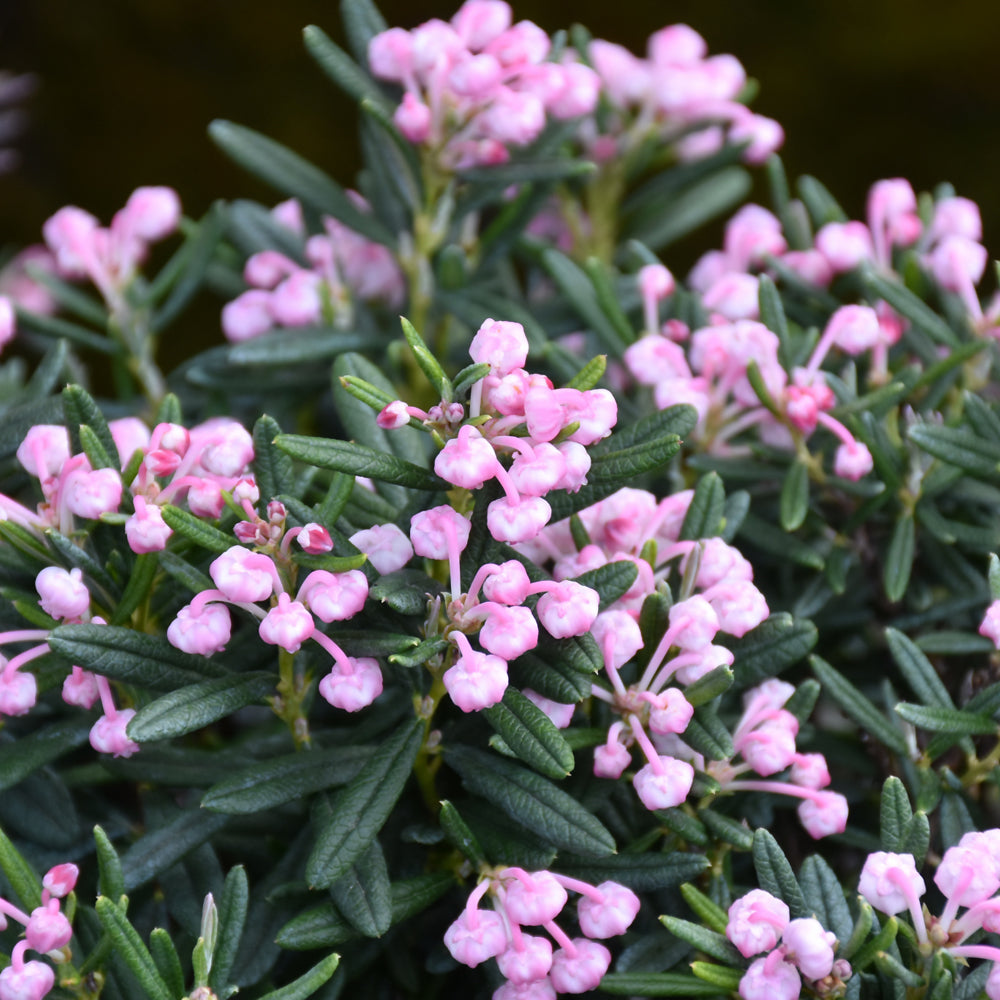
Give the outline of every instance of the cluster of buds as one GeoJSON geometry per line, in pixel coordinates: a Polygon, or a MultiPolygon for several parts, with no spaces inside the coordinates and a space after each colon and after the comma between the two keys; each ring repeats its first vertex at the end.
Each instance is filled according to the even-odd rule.
{"type": "Polygon", "coordinates": [[[624,934],[635,918],[640,907],[639,898],[629,889],[610,880],[597,886],[547,871],[529,872],[516,867],[486,870],[460,916],[445,932],[445,944],[456,960],[472,968],[493,957],[507,982],[494,992],[492,1000],[550,1000],[560,993],[580,994],[596,989],[609,967],[612,955],[602,941],[624,934]],[[565,909],[570,891],[580,894],[575,918],[582,936],[571,938],[555,920],[565,909]],[[559,947],[554,951],[549,938],[524,932],[525,927],[543,927],[559,947]],[[479,902],[488,894],[494,908],[480,910],[479,902]]]}
{"type": "MultiPolygon", "coordinates": [[[[109,681],[104,676],[92,673],[74,665],[63,683],[62,696],[66,703],[89,711],[99,699],[104,712],[90,730],[90,742],[95,751],[126,757],[137,751],[139,746],[126,735],[126,727],[135,714],[135,709],[120,709],[116,706],[109,681]]],[[[30,648],[8,659],[0,655],[0,716],[18,716],[26,714],[36,705],[38,690],[37,681],[33,673],[20,668],[50,652],[48,629],[21,629],[0,633],[0,645],[34,643],[30,648]]],[[[91,596],[78,568],[68,571],[60,567],[50,566],[40,571],[35,582],[40,610],[57,621],[69,624],[89,623],[100,625],[107,623],[100,617],[90,615],[91,596]]]]}
{"type": "Polygon", "coordinates": [[[930,914],[920,899],[927,887],[918,872],[912,855],[878,851],[867,858],[859,880],[859,892],[876,910],[891,915],[908,912],[912,921],[920,953],[927,959],[938,950],[959,959],[980,959],[994,962],[985,986],[986,995],[992,1000],[1000,999],[1000,949],[994,945],[966,942],[983,929],[992,934],[1000,931],[1000,856],[1000,829],[966,833],[958,844],[946,850],[934,876],[934,882],[946,900],[939,917],[930,914]],[[966,908],[960,917],[959,908],[966,908]]]}
{"type": "Polygon", "coordinates": [[[613,111],[588,143],[594,156],[603,161],[653,136],[660,142],[676,141],[678,153],[683,160],[700,159],[717,151],[726,143],[746,146],[742,157],[747,163],[760,164],[784,142],[784,132],[777,122],[751,112],[738,98],[748,78],[742,65],[733,55],[707,56],[707,42],[688,25],[676,24],[657,31],[647,41],[647,59],[637,57],[621,46],[604,40],[592,40],[587,53],[601,79],[602,92],[613,111]]]}
{"type": "Polygon", "coordinates": [[[756,889],[737,900],[729,907],[726,936],[745,958],[756,956],[740,981],[739,993],[743,1000],[797,1000],[801,993],[804,979],[814,993],[823,996],[842,986],[852,973],[848,962],[835,959],[836,938],[813,917],[791,920],[787,905],[766,891],[756,889]]]}
{"type": "Polygon", "coordinates": [[[404,138],[431,151],[439,165],[447,170],[503,163],[510,158],[510,148],[528,145],[542,133],[548,116],[558,120],[572,119],[593,111],[598,99],[600,80],[593,70],[567,55],[563,62],[548,62],[552,41],[542,29],[528,20],[512,24],[512,9],[502,0],[467,0],[449,23],[435,18],[410,31],[395,27],[375,36],[369,44],[368,63],[375,77],[403,86],[404,96],[393,117],[404,138]]]}
{"type": "Polygon", "coordinates": [[[123,304],[123,294],[148,255],[150,244],[162,240],[176,231],[182,215],[177,193],[166,187],[142,187],[133,192],[125,206],[115,214],[109,227],[102,228],[95,216],[73,205],[62,208],[44,224],[43,233],[46,245],[54,255],[59,275],[71,279],[89,279],[101,293],[108,305],[117,310],[123,304]]]}
{"type": "Polygon", "coordinates": [[[63,863],[47,871],[42,883],[41,904],[28,915],[5,899],[0,898],[0,930],[7,928],[7,917],[25,926],[25,937],[13,947],[10,964],[0,972],[0,1000],[41,1000],[54,987],[55,975],[51,966],[38,960],[25,961],[25,951],[31,950],[48,956],[58,962],[68,961],[66,949],[72,939],[72,928],[69,920],[61,911],[61,900],[72,892],[77,880],[78,867],[71,863],[63,863]]]}
{"type": "Polygon", "coordinates": [[[490,372],[471,386],[467,422],[462,404],[444,403],[426,412],[397,399],[379,413],[377,423],[386,430],[404,426],[415,418],[447,440],[433,463],[436,474],[455,486],[474,491],[495,478],[506,494],[489,505],[486,524],[495,540],[515,544],[533,539],[551,519],[551,508],[543,495],[558,488],[574,492],[584,485],[591,465],[586,447],[609,435],[617,419],[617,404],[611,393],[604,389],[582,390],[555,387],[546,376],[524,370],[529,345],[521,323],[486,320],[469,346],[473,363],[490,365],[490,372]],[[509,469],[500,458],[513,454],[509,469]]]}
{"type": "MultiPolygon", "coordinates": [[[[401,303],[405,294],[404,278],[392,254],[388,249],[361,236],[331,217],[322,218],[324,234],[308,235],[300,204],[294,199],[281,203],[272,210],[272,215],[279,224],[304,241],[304,255],[308,268],[273,248],[259,252],[249,257],[244,269],[244,279],[251,288],[223,307],[221,328],[229,341],[240,342],[257,337],[277,327],[294,328],[322,325],[349,328],[354,315],[353,304],[355,299],[367,302],[381,302],[393,308],[401,303]]],[[[350,191],[351,198],[360,210],[367,211],[368,205],[360,195],[350,191]]]]}
{"type": "MultiPolygon", "coordinates": [[[[822,426],[839,442],[832,465],[836,475],[857,481],[873,469],[873,459],[867,447],[830,413],[837,402],[819,366],[833,346],[852,356],[885,344],[883,325],[875,309],[865,306],[845,306],[834,313],[807,364],[787,373],[779,359],[779,337],[756,319],[758,308],[757,278],[747,273],[722,275],[704,293],[704,303],[712,309],[708,325],[692,332],[681,321],[671,320],[659,327],[658,302],[674,291],[673,279],[663,266],[649,265],[638,274],[649,332],[625,351],[625,365],[638,382],[652,387],[656,404],[662,408],[682,401],[697,408],[700,420],[695,434],[706,448],[718,453],[732,453],[737,447],[732,442],[752,427],[767,444],[792,449],[822,426]],[[749,375],[751,364],[770,398],[768,406],[762,403],[749,375]]],[[[749,260],[757,253],[753,238],[733,236],[746,227],[753,228],[759,221],[753,212],[731,221],[726,234],[749,260]]],[[[760,227],[783,244],[780,230],[767,226],[760,227]]],[[[760,208],[776,225],[778,220],[760,208]]]]}

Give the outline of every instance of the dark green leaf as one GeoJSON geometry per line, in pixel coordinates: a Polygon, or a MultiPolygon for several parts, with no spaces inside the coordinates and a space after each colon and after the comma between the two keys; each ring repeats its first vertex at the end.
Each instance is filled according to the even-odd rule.
{"type": "Polygon", "coordinates": [[[725,843],[731,844],[740,850],[750,850],[753,845],[753,833],[745,823],[741,823],[709,808],[699,809],[699,817],[711,833],[719,840],[725,843]]]}
{"type": "Polygon", "coordinates": [[[691,1000],[702,997],[719,997],[720,987],[685,973],[673,973],[626,972],[624,973],[608,973],[601,982],[600,991],[611,995],[661,997],[675,997],[691,1000]]]}
{"type": "Polygon", "coordinates": [[[897,312],[938,344],[953,347],[958,347],[958,339],[950,326],[919,298],[900,282],[878,272],[869,265],[862,265],[861,272],[862,280],[868,291],[877,299],[884,300],[897,312]]]}
{"type": "Polygon", "coordinates": [[[118,452],[105,417],[91,395],[78,384],[66,385],[62,392],[62,400],[66,426],[69,433],[73,453],[81,452],[80,425],[87,425],[94,433],[107,456],[115,460],[115,467],[120,468],[118,452]]]}
{"type": "Polygon", "coordinates": [[[164,521],[173,531],[192,541],[199,546],[215,552],[222,553],[237,545],[235,537],[220,530],[213,525],[180,508],[167,504],[160,508],[164,521]]]}
{"type": "Polygon", "coordinates": [[[0,828],[0,869],[23,908],[30,912],[41,904],[41,883],[34,871],[4,831],[0,828]]]}
{"type": "Polygon", "coordinates": [[[271,417],[265,414],[258,418],[253,429],[254,460],[253,467],[255,482],[259,489],[261,499],[264,503],[286,491],[288,483],[292,481],[293,471],[292,463],[288,456],[273,446],[274,439],[281,433],[280,425],[271,417]]]}
{"type": "Polygon", "coordinates": [[[125,883],[120,859],[110,839],[100,826],[95,826],[94,835],[99,872],[98,884],[101,894],[113,898],[118,898],[125,893],[125,883]]]}
{"type": "Polygon", "coordinates": [[[790,864],[786,856],[771,833],[762,827],[754,833],[753,860],[760,887],[781,899],[788,905],[793,918],[808,917],[810,912],[790,864]]]}
{"type": "Polygon", "coordinates": [[[186,810],[178,813],[172,820],[139,838],[125,853],[121,859],[122,870],[126,891],[131,891],[146,884],[161,874],[186,855],[207,841],[222,829],[229,820],[228,816],[197,810],[186,810]]]}
{"type": "Polygon", "coordinates": [[[389,878],[384,856],[377,840],[373,840],[367,849],[345,874],[330,887],[331,895],[338,909],[352,927],[365,937],[379,937],[387,931],[392,923],[392,904],[389,878]]]}
{"type": "Polygon", "coordinates": [[[604,375],[607,365],[607,355],[598,355],[590,360],[566,385],[567,388],[572,388],[582,391],[586,391],[597,386],[604,375]]]}
{"type": "Polygon", "coordinates": [[[1000,469],[1000,444],[980,437],[967,427],[951,427],[932,424],[916,424],[909,429],[907,438],[929,454],[975,476],[986,479],[995,479],[1000,469]]]}
{"type": "Polygon", "coordinates": [[[807,465],[800,461],[795,461],[790,465],[783,484],[780,499],[780,516],[781,526],[787,531],[794,531],[802,525],[808,512],[809,498],[809,477],[807,465]]]}
{"type": "Polygon", "coordinates": [[[149,596],[158,568],[158,553],[144,553],[137,556],[121,597],[109,621],[112,626],[123,625],[128,622],[135,610],[146,601],[149,596]]]}
{"type": "Polygon", "coordinates": [[[92,722],[77,723],[60,721],[39,728],[21,737],[12,745],[4,745],[0,760],[0,792],[13,787],[33,772],[86,742],[92,722]]]}
{"type": "Polygon", "coordinates": [[[822,858],[816,855],[811,855],[803,862],[799,876],[799,881],[807,906],[825,928],[833,932],[840,942],[846,942],[851,934],[853,922],[839,878],[822,858]]]}
{"type": "Polygon", "coordinates": [[[732,684],[734,680],[734,673],[727,666],[720,666],[703,675],[684,689],[685,699],[696,708],[711,701],[726,691],[732,684]]]}
{"type": "Polygon", "coordinates": [[[218,927],[217,940],[212,959],[212,966],[208,984],[217,996],[226,996],[231,974],[246,923],[249,899],[249,888],[245,868],[239,864],[228,871],[218,906],[218,927]]]}
{"type": "Polygon", "coordinates": [[[405,317],[401,317],[401,324],[404,336],[419,366],[433,387],[438,398],[445,402],[451,402],[453,390],[450,382],[440,364],[428,347],[423,338],[411,323],[405,317]]]}
{"type": "Polygon", "coordinates": [[[116,954],[129,968],[139,982],[148,1000],[175,1000],[147,948],[125,914],[124,908],[105,896],[99,896],[95,905],[97,914],[105,931],[111,939],[116,954]]]}
{"type": "Polygon", "coordinates": [[[117,460],[108,454],[96,433],[86,424],[80,424],[79,433],[82,450],[86,455],[93,469],[112,469],[118,472],[119,468],[117,460]]]}
{"type": "Polygon", "coordinates": [[[895,706],[895,711],[900,717],[921,729],[953,735],[984,735],[996,733],[999,727],[997,722],[988,716],[957,709],[901,702],[895,706]]]}
{"type": "Polygon", "coordinates": [[[328,956],[322,960],[308,972],[288,985],[264,994],[259,1000],[306,1000],[314,995],[331,977],[339,965],[340,956],[335,953],[328,956]]]}
{"type": "Polygon", "coordinates": [[[888,645],[893,657],[911,688],[925,705],[953,708],[954,705],[948,692],[933,666],[917,645],[912,642],[905,634],[893,628],[886,628],[886,637],[888,645]]]}
{"type": "Polygon", "coordinates": [[[694,540],[716,536],[720,533],[725,503],[725,490],[721,479],[717,473],[709,472],[701,477],[696,488],[683,522],[680,533],[680,540],[694,540]]]}
{"type": "Polygon", "coordinates": [[[423,723],[417,719],[410,727],[402,727],[376,750],[358,774],[337,794],[333,803],[331,821],[318,832],[316,844],[307,863],[306,874],[310,884],[323,889],[339,880],[364,853],[382,828],[401,794],[423,740],[423,723]]]}
{"type": "Polygon", "coordinates": [[[303,38],[307,50],[325,74],[356,101],[369,100],[384,108],[391,114],[393,110],[377,85],[368,73],[363,70],[318,27],[310,24],[303,31],[303,38]]]}
{"type": "Polygon", "coordinates": [[[784,611],[772,615],[761,624],[741,638],[726,644],[734,653],[733,669],[737,684],[741,687],[749,687],[777,674],[806,656],[816,643],[818,636],[815,626],[806,619],[795,619],[784,611]]]}
{"type": "Polygon", "coordinates": [[[727,911],[720,906],[689,882],[680,886],[681,895],[702,922],[710,929],[724,934],[729,922],[727,911]]]}
{"type": "Polygon", "coordinates": [[[614,839],[600,822],[571,796],[557,788],[547,779],[495,755],[466,747],[451,747],[446,752],[446,760],[461,776],[467,788],[495,805],[517,822],[555,846],[588,857],[600,857],[615,853],[614,839]]]}
{"type": "Polygon", "coordinates": [[[179,955],[168,931],[160,927],[156,927],[150,932],[149,947],[151,956],[159,973],[174,997],[184,997],[185,991],[184,974],[179,955]]]}
{"type": "Polygon", "coordinates": [[[899,852],[903,834],[912,818],[913,814],[908,795],[904,786],[898,778],[891,776],[883,784],[880,802],[880,840],[884,851],[899,852]]]}
{"type": "Polygon", "coordinates": [[[440,804],[440,809],[438,820],[443,831],[447,837],[473,864],[478,866],[486,863],[487,859],[477,839],[451,802],[443,799],[440,804]]]}
{"type": "Polygon", "coordinates": [[[803,175],[798,180],[797,185],[800,196],[805,204],[817,228],[829,222],[847,222],[847,216],[826,187],[815,178],[809,175],[803,175]]]}
{"type": "Polygon", "coordinates": [[[573,580],[579,584],[595,590],[600,598],[600,610],[605,610],[626,593],[635,582],[638,575],[638,567],[629,560],[617,560],[585,572],[573,580]]]}
{"type": "Polygon", "coordinates": [[[573,754],[562,735],[545,713],[514,687],[508,687],[501,702],[481,712],[493,728],[498,732],[515,755],[543,774],[556,779],[564,778],[572,771],[574,764],[573,754]]]}
{"type": "Polygon", "coordinates": [[[909,583],[915,552],[915,527],[913,515],[907,511],[896,522],[887,552],[883,575],[883,581],[887,597],[894,602],[899,601],[905,593],[909,583]]]}
{"type": "Polygon", "coordinates": [[[662,924],[675,936],[689,943],[697,950],[721,962],[738,965],[741,960],[739,953],[723,934],[686,920],[668,915],[664,915],[659,918],[662,924]]]}
{"type": "Polygon", "coordinates": [[[781,298],[774,283],[768,275],[762,273],[758,278],[759,317],[761,322],[778,336],[780,343],[783,347],[789,343],[789,333],[787,320],[781,298]]]}

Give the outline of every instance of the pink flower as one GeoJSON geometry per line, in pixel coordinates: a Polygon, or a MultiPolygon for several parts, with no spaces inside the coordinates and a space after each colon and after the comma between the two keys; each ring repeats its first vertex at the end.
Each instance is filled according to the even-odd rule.
{"type": "Polygon", "coordinates": [[[0,972],[0,997],[4,1000],[40,1000],[53,988],[55,977],[53,969],[45,963],[37,961],[20,962],[16,961],[0,972]]]}
{"type": "Polygon", "coordinates": [[[528,541],[536,537],[551,517],[551,507],[542,497],[523,497],[518,503],[514,503],[504,496],[488,505],[487,512],[487,526],[493,538],[501,542],[514,543],[528,541]]]}
{"type": "Polygon", "coordinates": [[[99,696],[99,692],[95,676],[91,673],[78,666],[74,666],[63,682],[62,691],[62,698],[68,704],[88,710],[92,707],[99,696]]]}
{"type": "Polygon", "coordinates": [[[31,672],[18,670],[8,671],[3,669],[4,661],[0,665],[0,716],[19,716],[27,714],[36,703],[37,699],[37,681],[31,672]]]}
{"type": "Polygon", "coordinates": [[[181,608],[176,617],[167,629],[167,637],[171,645],[185,652],[206,656],[210,656],[225,649],[231,637],[232,622],[228,609],[221,603],[204,603],[196,611],[193,604],[181,608]]]}
{"type": "Polygon", "coordinates": [[[411,519],[410,537],[415,553],[421,556],[433,559],[448,559],[452,545],[460,552],[467,546],[471,526],[468,520],[447,504],[416,513],[411,519]]]}
{"type": "Polygon", "coordinates": [[[800,976],[796,968],[781,959],[777,951],[766,958],[760,958],[752,963],[742,978],[739,985],[739,993],[743,1000],[798,1000],[802,987],[800,976]]]}
{"type": "Polygon", "coordinates": [[[507,948],[507,939],[503,921],[499,913],[488,910],[482,911],[477,909],[470,912],[465,910],[449,927],[444,936],[444,943],[454,959],[470,967],[475,967],[484,961],[497,956],[507,948]]]}
{"type": "Polygon", "coordinates": [[[72,928],[68,919],[60,911],[58,898],[52,898],[45,904],[36,908],[31,912],[29,921],[26,927],[26,937],[29,947],[38,952],[44,953],[65,947],[72,937],[72,928]]]}
{"type": "Polygon", "coordinates": [[[73,863],[63,863],[50,869],[43,878],[43,887],[52,897],[63,898],[73,891],[79,874],[79,868],[73,863]]]}
{"type": "Polygon", "coordinates": [[[114,716],[104,715],[91,727],[89,739],[92,747],[99,753],[109,753],[116,757],[129,757],[140,749],[139,745],[127,736],[126,727],[136,713],[132,708],[118,711],[114,716]]]}
{"type": "Polygon", "coordinates": [[[529,874],[522,869],[508,868],[500,873],[504,888],[503,905],[512,920],[521,925],[541,925],[553,920],[562,910],[569,898],[566,890],[549,871],[540,871],[529,874]]]}
{"type": "Polygon", "coordinates": [[[373,703],[383,690],[383,679],[377,660],[370,658],[356,658],[346,657],[344,664],[335,660],[330,672],[319,682],[319,692],[324,699],[333,706],[349,712],[355,712],[373,703]]]}
{"type": "Polygon", "coordinates": [[[729,906],[726,936],[746,959],[763,951],[771,951],[776,947],[790,919],[789,907],[783,902],[764,890],[757,889],[751,891],[729,906]]]}
{"type": "Polygon", "coordinates": [[[510,607],[486,601],[478,607],[489,613],[479,634],[479,641],[489,652],[509,661],[536,647],[538,642],[538,626],[533,614],[528,608],[521,606],[510,607]]]}
{"type": "Polygon", "coordinates": [[[262,553],[256,553],[236,544],[219,556],[210,564],[209,572],[218,589],[229,599],[238,602],[257,602],[270,598],[274,591],[275,575],[276,571],[270,558],[262,553]]]}
{"type": "Polygon", "coordinates": [[[493,447],[475,426],[466,424],[461,427],[456,438],[449,440],[435,458],[434,469],[436,474],[454,485],[472,490],[477,489],[495,475],[499,463],[493,447]]]}
{"type": "Polygon", "coordinates": [[[443,675],[443,683],[453,702],[464,712],[477,711],[499,703],[508,685],[507,662],[496,655],[482,653],[471,649],[466,639],[463,653],[443,675]]]}
{"type": "Polygon", "coordinates": [[[816,918],[802,918],[791,921],[784,930],[782,940],[785,947],[785,960],[797,966],[805,978],[812,980],[819,980],[829,975],[833,968],[835,935],[825,930],[816,918]]]}
{"type": "Polygon", "coordinates": [[[999,650],[1000,648],[1000,599],[992,602],[986,610],[984,618],[978,630],[981,635],[990,639],[999,650]]]}
{"type": "Polygon", "coordinates": [[[303,604],[292,600],[287,593],[280,593],[276,607],[271,608],[259,625],[259,633],[262,640],[270,644],[277,645],[291,653],[297,652],[301,647],[302,643],[312,635],[315,629],[315,623],[313,617],[303,604]]]}
{"type": "Polygon", "coordinates": [[[414,555],[413,547],[404,532],[395,525],[390,523],[362,530],[352,535],[349,540],[366,555],[371,563],[380,574],[392,573],[402,568],[414,555]]]}
{"type": "Polygon", "coordinates": [[[649,762],[634,775],[633,784],[640,799],[648,809],[655,810],[671,808],[679,805],[685,801],[690,791],[694,775],[694,769],[689,763],[668,756],[659,756],[657,766],[649,762]]]}
{"type": "Polygon", "coordinates": [[[564,581],[550,587],[540,598],[536,607],[536,614],[544,627],[555,639],[584,634],[591,628],[598,614],[599,596],[596,591],[572,581],[564,581]]]}
{"type": "Polygon", "coordinates": [[[631,925],[638,913],[641,905],[638,896],[628,888],[612,881],[606,881],[596,886],[597,896],[582,895],[577,905],[578,918],[581,931],[589,938],[605,939],[623,934],[631,925]]]}
{"type": "Polygon", "coordinates": [[[552,983],[558,993],[578,994],[588,992],[598,987],[611,962],[611,953],[603,944],[583,938],[575,938],[572,942],[572,950],[567,946],[556,951],[553,956],[550,973],[552,983]]]}
{"type": "Polygon", "coordinates": [[[90,608],[90,594],[82,579],[82,572],[78,567],[68,571],[60,567],[50,566],[40,571],[35,580],[35,586],[39,596],[39,603],[43,610],[52,617],[58,619],[80,619],[90,608]]]}
{"type": "Polygon", "coordinates": [[[552,965],[552,946],[548,939],[533,935],[523,934],[520,941],[521,947],[517,948],[512,946],[497,956],[497,963],[503,975],[515,984],[524,984],[543,977],[547,975],[552,965]]]}
{"type": "Polygon", "coordinates": [[[848,805],[843,795],[833,792],[818,791],[813,798],[803,800],[797,811],[803,826],[814,839],[845,832],[848,815],[848,805]]]}
{"type": "Polygon", "coordinates": [[[299,589],[298,600],[304,602],[317,617],[327,623],[349,619],[362,610],[367,599],[369,589],[367,577],[358,569],[335,574],[319,569],[309,574],[299,589]]]}
{"type": "Polygon", "coordinates": [[[160,507],[155,504],[147,504],[144,497],[138,495],[134,498],[135,513],[128,518],[125,525],[126,536],[130,549],[138,554],[162,551],[173,533],[172,529],[164,521],[160,507]]]}

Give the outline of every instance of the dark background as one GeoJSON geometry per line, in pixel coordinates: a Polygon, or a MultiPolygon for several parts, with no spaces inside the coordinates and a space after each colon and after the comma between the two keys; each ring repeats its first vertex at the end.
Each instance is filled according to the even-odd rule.
{"type": "MultiPolygon", "coordinates": [[[[64,203],[79,204],[107,220],[136,185],[167,182],[179,190],[188,215],[198,216],[215,197],[255,196],[270,202],[276,198],[226,161],[207,139],[205,126],[213,117],[226,117],[273,135],[348,183],[356,168],[353,109],[311,62],[301,44],[300,28],[314,22],[342,41],[336,3],[302,0],[0,0],[0,67],[37,73],[40,87],[29,103],[30,123],[19,144],[23,160],[17,172],[0,178],[0,243],[37,241],[42,221],[64,203]]],[[[707,38],[711,53],[732,52],[762,84],[754,109],[782,121],[788,135],[783,153],[790,176],[810,172],[828,184],[854,218],[862,213],[866,188],[877,178],[906,175],[920,191],[946,179],[984,208],[987,245],[1000,246],[1000,100],[995,83],[1000,25],[1000,4],[904,0],[755,0],[677,0],[669,5],[583,1],[570,5],[526,0],[515,5],[515,16],[531,18],[550,31],[577,19],[599,35],[642,52],[647,35],[667,23],[688,22],[707,38]]],[[[393,1],[382,6],[389,23],[411,27],[430,16],[451,16],[451,6],[393,1]]]]}

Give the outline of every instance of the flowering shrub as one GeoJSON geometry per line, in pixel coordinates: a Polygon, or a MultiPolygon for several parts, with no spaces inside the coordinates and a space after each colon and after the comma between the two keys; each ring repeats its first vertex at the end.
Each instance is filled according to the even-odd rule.
{"type": "Polygon", "coordinates": [[[81,207],[61,208],[0,276],[0,410],[0,999],[212,1000],[445,995],[539,1000],[565,994],[876,1000],[1000,997],[998,800],[1000,599],[1000,420],[994,371],[1000,304],[979,294],[988,258],[976,204],[945,187],[920,197],[899,177],[873,185],[864,221],[851,220],[817,179],[789,184],[780,162],[781,126],[750,111],[744,68],[682,24],[655,33],[644,58],[578,28],[550,35],[499,0],[469,0],[449,19],[389,28],[369,0],[344,2],[349,54],[316,27],[305,43],[326,74],[358,101],[366,163],[353,189],[247,126],[213,122],[218,147],[279,192],[278,206],[220,201],[200,220],[188,219],[170,187],[139,187],[106,227],[81,207]],[[219,324],[174,371],[160,369],[157,342],[195,320],[190,303],[214,295],[219,324]],[[724,220],[720,248],[687,262],[672,244],[713,219],[724,220]],[[753,170],[770,188],[770,205],[743,204],[753,170]]]}

